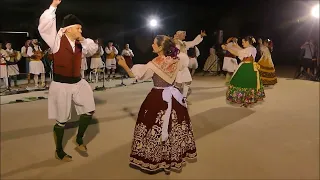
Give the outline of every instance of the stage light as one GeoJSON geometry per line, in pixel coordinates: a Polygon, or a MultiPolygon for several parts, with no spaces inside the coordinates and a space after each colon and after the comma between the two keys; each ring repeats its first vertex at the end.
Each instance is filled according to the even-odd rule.
{"type": "Polygon", "coordinates": [[[319,18],[319,4],[318,4],[314,6],[311,11],[311,15],[316,18],[319,18]]]}
{"type": "Polygon", "coordinates": [[[156,28],[158,25],[158,21],[155,19],[151,19],[149,22],[150,29],[151,28],[156,28]]]}

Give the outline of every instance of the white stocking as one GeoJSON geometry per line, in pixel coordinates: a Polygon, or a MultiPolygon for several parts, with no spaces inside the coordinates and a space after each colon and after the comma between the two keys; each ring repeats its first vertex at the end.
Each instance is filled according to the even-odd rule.
{"type": "Polygon", "coordinates": [[[41,75],[41,83],[44,84],[45,82],[45,74],[43,72],[41,75]]]}
{"type": "Polygon", "coordinates": [[[34,78],[35,86],[38,86],[38,75],[36,74],[34,74],[34,78]]]}
{"type": "Polygon", "coordinates": [[[186,98],[190,87],[190,85],[184,84],[183,87],[183,97],[186,98]]]}
{"type": "Polygon", "coordinates": [[[81,76],[83,80],[85,78],[84,74],[84,70],[81,70],[81,76]]]}

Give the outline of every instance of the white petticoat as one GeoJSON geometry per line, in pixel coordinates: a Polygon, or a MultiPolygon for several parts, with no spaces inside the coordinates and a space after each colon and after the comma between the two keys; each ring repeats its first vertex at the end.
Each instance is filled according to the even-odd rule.
{"type": "Polygon", "coordinates": [[[229,57],[224,57],[223,68],[222,70],[229,72],[234,72],[238,67],[237,59],[229,57]]]}
{"type": "Polygon", "coordinates": [[[34,74],[38,75],[44,73],[45,73],[45,69],[43,64],[42,61],[30,61],[29,66],[30,67],[29,72],[30,74],[34,74]]]}
{"type": "Polygon", "coordinates": [[[189,66],[187,66],[191,69],[197,69],[198,67],[198,63],[196,58],[190,58],[189,66]]]}
{"type": "Polygon", "coordinates": [[[103,62],[101,58],[100,57],[98,58],[91,58],[91,62],[90,67],[91,69],[102,68],[103,68],[103,62]]]}
{"type": "Polygon", "coordinates": [[[0,78],[3,78],[7,77],[7,69],[6,65],[0,65],[0,78]]]}
{"type": "Polygon", "coordinates": [[[177,83],[181,83],[190,82],[192,81],[192,78],[190,72],[188,68],[190,60],[187,54],[185,53],[179,53],[178,56],[180,60],[180,62],[182,65],[182,70],[178,72],[175,82],[177,83]]]}

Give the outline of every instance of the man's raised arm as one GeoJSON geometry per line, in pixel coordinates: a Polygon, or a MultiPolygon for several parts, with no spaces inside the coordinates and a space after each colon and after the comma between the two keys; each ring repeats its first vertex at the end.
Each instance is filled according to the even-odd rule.
{"type": "Polygon", "coordinates": [[[52,4],[50,5],[49,9],[45,10],[43,14],[42,14],[40,18],[39,23],[38,29],[40,34],[42,38],[48,45],[51,49],[54,49],[54,45],[56,40],[57,33],[56,22],[56,14],[55,14],[57,7],[61,2],[61,0],[53,0],[52,4]]]}
{"type": "Polygon", "coordinates": [[[205,37],[206,35],[205,31],[201,31],[201,33],[192,41],[185,41],[186,46],[186,50],[188,50],[188,49],[197,45],[201,43],[203,39],[204,35],[205,37]]]}

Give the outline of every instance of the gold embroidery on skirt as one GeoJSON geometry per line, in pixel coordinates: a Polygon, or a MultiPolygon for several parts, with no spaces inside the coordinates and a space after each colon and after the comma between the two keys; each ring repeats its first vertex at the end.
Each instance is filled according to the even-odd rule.
{"type": "Polygon", "coordinates": [[[193,159],[197,157],[195,142],[192,130],[191,122],[189,125],[184,119],[181,123],[178,123],[176,111],[172,109],[171,118],[172,116],[171,129],[169,133],[169,138],[165,142],[161,142],[161,138],[162,126],[163,121],[161,119],[165,112],[162,109],[158,114],[155,124],[149,130],[142,122],[136,125],[134,133],[134,137],[132,147],[131,156],[139,156],[139,159],[144,159],[147,161],[152,161],[152,163],[147,163],[137,159],[133,157],[130,157],[130,163],[136,165],[142,169],[154,171],[158,170],[162,168],[169,168],[180,170],[185,161],[186,158],[193,159]],[[188,153],[188,151],[194,151],[194,153],[188,153]],[[167,165],[166,161],[172,162],[167,165]]]}

